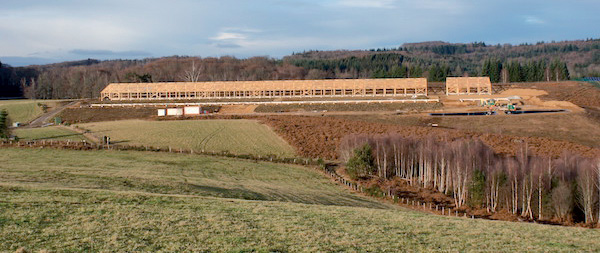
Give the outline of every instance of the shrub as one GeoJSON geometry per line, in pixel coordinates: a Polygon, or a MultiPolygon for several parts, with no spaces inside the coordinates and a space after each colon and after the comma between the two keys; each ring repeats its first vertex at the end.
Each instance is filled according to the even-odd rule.
{"type": "Polygon", "coordinates": [[[348,161],[346,165],[347,167],[347,171],[350,177],[356,180],[356,179],[370,175],[375,172],[374,158],[371,146],[367,143],[362,146],[358,148],[354,149],[352,157],[348,161]]]}

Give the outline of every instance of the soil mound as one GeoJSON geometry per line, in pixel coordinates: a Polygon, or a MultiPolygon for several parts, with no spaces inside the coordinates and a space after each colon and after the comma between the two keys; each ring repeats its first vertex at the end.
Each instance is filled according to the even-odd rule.
{"type": "Polygon", "coordinates": [[[524,98],[527,99],[526,97],[532,97],[537,96],[548,95],[547,91],[535,89],[524,89],[516,88],[514,89],[509,89],[502,92],[501,91],[501,95],[512,96],[519,96],[524,98]]]}
{"type": "Polygon", "coordinates": [[[259,106],[255,105],[225,105],[221,107],[220,112],[220,113],[225,114],[245,114],[254,113],[255,109],[259,106]]]}

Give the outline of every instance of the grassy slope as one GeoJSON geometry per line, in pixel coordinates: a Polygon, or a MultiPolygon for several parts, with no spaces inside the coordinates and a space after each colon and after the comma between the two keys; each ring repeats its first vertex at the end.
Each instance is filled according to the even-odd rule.
{"type": "Polygon", "coordinates": [[[435,216],[392,208],[374,208],[356,207],[375,204],[362,198],[352,197],[311,170],[299,167],[195,156],[133,152],[118,153],[114,152],[1,149],[0,157],[7,162],[0,164],[0,244],[0,250],[13,250],[17,248],[61,250],[138,250],[157,251],[195,250],[322,251],[356,250],[361,251],[485,250],[490,251],[541,250],[593,250],[599,247],[599,230],[435,216]],[[262,192],[274,199],[292,195],[305,195],[291,198],[292,202],[266,201],[215,198],[211,191],[189,191],[186,182],[209,186],[213,179],[226,190],[232,185],[253,187],[252,192],[262,192]],[[327,198],[327,193],[354,199],[352,203],[341,206],[311,204],[327,198]],[[31,161],[22,161],[23,154],[32,157],[31,161]],[[163,186],[148,188],[149,183],[163,186]]]}
{"type": "Polygon", "coordinates": [[[38,106],[38,102],[34,100],[6,100],[4,101],[0,101],[0,109],[6,109],[12,122],[19,122],[26,123],[34,119],[43,113],[42,109],[38,106]]]}
{"type": "Polygon", "coordinates": [[[43,114],[43,109],[37,104],[40,103],[45,104],[50,107],[54,107],[65,100],[35,100],[22,99],[18,100],[0,100],[0,109],[6,109],[12,122],[16,122],[27,123],[33,120],[42,114],[43,114]]]}
{"type": "Polygon", "coordinates": [[[275,154],[279,156],[290,157],[296,156],[293,148],[266,126],[252,120],[206,120],[184,121],[159,121],[125,120],[123,121],[101,122],[82,124],[78,126],[91,130],[97,135],[107,135],[111,137],[112,141],[121,142],[125,144],[159,146],[163,147],[168,146],[179,148],[213,151],[221,151],[225,150],[239,154],[255,154],[262,155],[275,154]]]}
{"type": "Polygon", "coordinates": [[[74,140],[72,141],[86,140],[86,138],[81,134],[62,127],[56,126],[50,126],[52,127],[36,128],[22,128],[13,130],[13,134],[17,135],[20,139],[27,140],[40,140],[44,139],[61,140],[74,140]]]}
{"type": "Polygon", "coordinates": [[[90,151],[86,152],[52,150],[2,149],[0,153],[0,182],[16,185],[34,185],[40,187],[83,188],[102,189],[122,191],[138,191],[155,193],[197,195],[230,198],[285,201],[314,204],[348,205],[357,206],[382,206],[373,202],[342,192],[321,175],[310,169],[299,166],[250,162],[244,160],[217,158],[194,155],[175,155],[163,153],[90,151]],[[26,161],[21,159],[28,156],[26,161]]]}

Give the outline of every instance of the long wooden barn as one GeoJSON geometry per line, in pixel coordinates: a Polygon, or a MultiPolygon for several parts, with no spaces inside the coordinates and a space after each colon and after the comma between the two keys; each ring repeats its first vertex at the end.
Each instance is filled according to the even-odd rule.
{"type": "Polygon", "coordinates": [[[101,93],[101,100],[174,100],[197,99],[244,98],[308,97],[356,97],[379,96],[412,96],[427,95],[427,78],[391,78],[389,79],[338,79],[316,80],[283,80],[261,81],[226,81],[204,82],[173,82],[151,83],[110,83],[101,93]]]}
{"type": "Polygon", "coordinates": [[[488,95],[492,93],[492,88],[491,83],[489,77],[447,77],[446,80],[446,95],[463,95],[484,94],[488,95]]]}

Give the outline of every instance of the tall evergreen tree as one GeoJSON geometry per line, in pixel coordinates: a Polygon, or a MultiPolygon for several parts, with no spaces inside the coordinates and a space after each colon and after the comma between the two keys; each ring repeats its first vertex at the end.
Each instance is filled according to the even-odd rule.
{"type": "Polygon", "coordinates": [[[446,65],[440,66],[436,64],[433,64],[429,70],[428,80],[434,82],[441,82],[445,81],[445,79],[450,73],[450,68],[446,65]]]}
{"type": "Polygon", "coordinates": [[[488,59],[484,62],[481,75],[490,77],[491,82],[496,83],[500,82],[501,76],[502,67],[502,63],[497,59],[488,59]]]}
{"type": "Polygon", "coordinates": [[[10,134],[8,126],[9,126],[10,122],[9,123],[8,112],[4,109],[0,111],[0,139],[6,139],[10,137],[10,134]]]}
{"type": "Polygon", "coordinates": [[[553,80],[557,81],[564,80],[568,80],[569,78],[569,72],[566,63],[559,60],[560,59],[555,59],[550,65],[550,79],[553,80]]]}
{"type": "Polygon", "coordinates": [[[519,62],[515,61],[511,61],[510,63],[506,64],[505,65],[508,71],[509,81],[510,82],[522,82],[523,80],[522,68],[519,62]]]}

